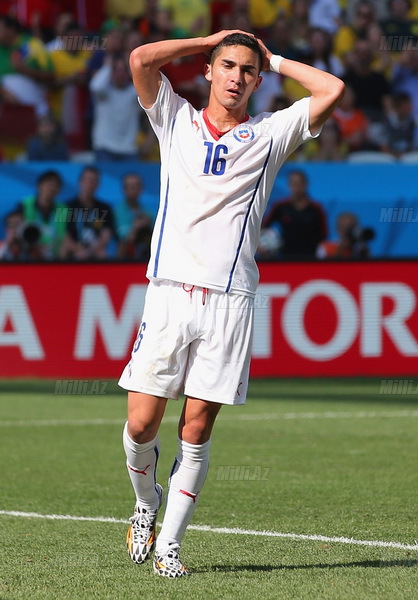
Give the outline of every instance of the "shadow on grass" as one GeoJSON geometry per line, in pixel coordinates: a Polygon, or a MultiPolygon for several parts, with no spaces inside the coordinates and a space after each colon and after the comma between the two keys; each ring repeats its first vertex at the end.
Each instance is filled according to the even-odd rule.
{"type": "Polygon", "coordinates": [[[377,560],[372,561],[365,561],[342,563],[324,563],[314,564],[292,565],[216,565],[203,569],[194,570],[194,572],[232,572],[271,572],[281,570],[298,570],[321,569],[356,568],[380,568],[403,567],[411,568],[412,567],[418,567],[418,560],[393,560],[389,561],[377,560]]]}

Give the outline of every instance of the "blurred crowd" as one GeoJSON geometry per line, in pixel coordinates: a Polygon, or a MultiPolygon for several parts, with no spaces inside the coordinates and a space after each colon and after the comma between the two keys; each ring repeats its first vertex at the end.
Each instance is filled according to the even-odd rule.
{"type": "Polygon", "coordinates": [[[63,202],[60,198],[63,182],[60,174],[54,170],[46,170],[39,175],[34,192],[20,200],[16,205],[5,217],[5,236],[0,242],[0,261],[21,261],[26,262],[55,260],[78,261],[93,261],[115,259],[145,262],[149,259],[151,234],[153,225],[153,216],[145,210],[142,201],[144,195],[143,182],[140,176],[134,172],[127,172],[121,179],[122,199],[112,206],[98,197],[97,192],[101,174],[97,166],[87,165],[80,172],[76,196],[63,202]]]}
{"type": "MultiPolygon", "coordinates": [[[[50,169],[41,172],[32,193],[20,199],[4,218],[4,235],[0,242],[0,261],[10,262],[123,260],[145,262],[149,261],[151,236],[154,223],[154,215],[144,207],[152,205],[141,178],[135,170],[127,171],[121,178],[119,200],[109,203],[102,200],[98,191],[101,180],[101,172],[96,165],[85,165],[80,171],[76,192],[73,197],[62,199],[63,179],[58,171],[50,169]]],[[[346,212],[338,215],[336,226],[337,239],[329,239],[327,216],[320,202],[310,196],[308,176],[304,170],[298,168],[290,170],[287,181],[289,193],[286,197],[273,200],[264,218],[256,257],[258,261],[330,259],[364,259],[370,256],[368,243],[374,238],[374,230],[361,225],[355,214],[346,212]]]]}
{"type": "MultiPolygon", "coordinates": [[[[382,152],[397,158],[418,150],[418,0],[121,0],[2,0],[0,8],[0,151],[4,160],[65,160],[73,158],[91,160],[158,160],[158,150],[154,135],[138,106],[130,75],[128,61],[131,50],[137,46],[158,39],[199,36],[221,29],[238,28],[260,36],[274,53],[332,72],[347,82],[344,100],[326,124],[321,136],[302,147],[293,159],[301,161],[340,161],[359,151],[382,152]]],[[[203,76],[204,55],[181,58],[163,68],[177,91],[199,109],[205,105],[208,93],[207,83],[203,76]]],[[[273,73],[263,73],[264,81],[254,96],[251,108],[255,113],[283,108],[308,93],[292,80],[273,73]]]]}

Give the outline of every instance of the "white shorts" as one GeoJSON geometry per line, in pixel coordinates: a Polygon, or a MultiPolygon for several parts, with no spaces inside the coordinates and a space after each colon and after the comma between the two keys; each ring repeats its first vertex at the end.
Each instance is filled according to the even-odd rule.
{"type": "Polygon", "coordinates": [[[150,282],[147,290],[142,320],[129,362],[122,374],[118,384],[125,389],[146,393],[160,397],[177,399],[180,393],[190,397],[231,405],[245,403],[247,393],[252,340],[254,299],[246,296],[227,293],[175,282],[158,280],[150,282]]]}

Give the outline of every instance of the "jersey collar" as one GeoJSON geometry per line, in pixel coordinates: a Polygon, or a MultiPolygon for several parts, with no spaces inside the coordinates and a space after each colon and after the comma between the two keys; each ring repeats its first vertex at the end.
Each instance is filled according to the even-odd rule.
{"type": "MultiPolygon", "coordinates": [[[[207,109],[206,107],[203,111],[203,116],[204,120],[209,132],[213,138],[217,141],[224,135],[233,129],[233,127],[229,130],[221,132],[210,122],[207,116],[207,109]]],[[[244,118],[240,123],[246,122],[249,118],[249,114],[246,114],[244,118]]]]}

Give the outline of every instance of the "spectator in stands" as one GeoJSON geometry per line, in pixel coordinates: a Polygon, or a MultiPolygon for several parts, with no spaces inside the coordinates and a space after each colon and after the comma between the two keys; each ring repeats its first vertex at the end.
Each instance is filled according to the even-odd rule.
{"type": "Polygon", "coordinates": [[[37,245],[31,244],[30,245],[26,244],[22,238],[22,228],[24,224],[23,215],[18,211],[12,211],[5,216],[5,238],[0,241],[0,261],[17,261],[36,260],[42,257],[37,245]]]}
{"type": "Polygon", "coordinates": [[[144,38],[140,32],[134,30],[130,30],[124,33],[123,49],[122,52],[127,61],[129,60],[130,53],[137,47],[144,43],[144,38]]]}
{"type": "MultiPolygon", "coordinates": [[[[144,12],[136,22],[137,24],[137,29],[143,39],[144,43],[156,41],[166,38],[164,26],[167,26],[166,20],[167,22],[166,16],[159,8],[159,0],[145,0],[144,5],[144,12]]],[[[132,4],[131,0],[123,0],[131,4],[132,4]]]]}
{"type": "MultiPolygon", "coordinates": [[[[357,5],[361,0],[342,0],[341,5],[346,4],[343,6],[344,18],[346,22],[352,22],[355,17],[355,12],[357,5]]],[[[387,0],[368,0],[373,7],[377,19],[380,20],[386,18],[388,14],[387,5],[387,0]]],[[[417,0],[413,0],[414,2],[417,0]]]]}
{"type": "Polygon", "coordinates": [[[313,201],[308,193],[308,182],[306,174],[299,170],[289,172],[288,181],[290,192],[290,196],[274,204],[263,221],[263,229],[269,228],[273,226],[279,226],[281,234],[281,244],[279,257],[286,259],[303,259],[314,258],[319,243],[327,238],[327,230],[326,217],[321,205],[313,201]]]}
{"type": "Polygon", "coordinates": [[[362,228],[359,224],[358,217],[354,214],[350,212],[344,212],[337,216],[337,240],[331,241],[324,241],[318,247],[316,255],[319,259],[335,258],[339,259],[362,258],[367,258],[371,255],[368,243],[374,238],[375,232],[369,228],[362,228]]]}
{"type": "Polygon", "coordinates": [[[271,34],[271,40],[269,46],[274,54],[278,54],[291,60],[298,60],[298,54],[292,42],[292,28],[290,19],[285,17],[279,17],[272,27],[271,34]]]}
{"type": "MultiPolygon", "coordinates": [[[[257,37],[262,37],[266,44],[271,48],[274,41],[274,29],[277,21],[290,16],[291,2],[288,0],[249,0],[244,3],[248,12],[250,22],[252,27],[255,31],[257,37]]],[[[272,52],[276,53],[272,47],[272,52]]],[[[288,55],[286,58],[290,58],[288,55]]]]}
{"type": "Polygon", "coordinates": [[[291,32],[292,46],[297,51],[303,53],[308,50],[308,36],[310,27],[309,20],[309,12],[310,0],[294,0],[292,4],[290,21],[291,23],[291,32]]]}
{"type": "MultiPolygon", "coordinates": [[[[138,137],[140,129],[140,118],[141,110],[138,104],[136,91],[132,83],[129,68],[124,58],[113,59],[107,56],[105,63],[94,76],[89,84],[94,104],[94,111],[92,135],[92,143],[97,161],[122,160],[134,160],[138,158],[138,137]]],[[[144,153],[148,152],[148,147],[144,141],[144,153]]]]}
{"type": "Polygon", "coordinates": [[[141,204],[141,197],[143,189],[143,182],[139,175],[135,173],[128,173],[123,178],[123,187],[124,199],[115,206],[115,218],[117,235],[119,240],[118,252],[117,257],[123,259],[135,259],[142,262],[148,261],[150,253],[150,243],[152,231],[152,218],[144,209],[141,204]]]}
{"type": "MultiPolygon", "coordinates": [[[[225,23],[226,29],[239,29],[250,33],[254,33],[254,27],[251,21],[248,6],[248,0],[232,0],[231,5],[231,9],[229,13],[225,19],[225,23]]],[[[216,31],[213,28],[212,31],[216,31]]]]}
{"type": "Polygon", "coordinates": [[[315,27],[310,30],[308,39],[309,45],[307,52],[300,55],[299,58],[303,62],[309,64],[314,67],[331,73],[339,77],[341,77],[344,71],[343,65],[337,56],[333,52],[333,39],[330,33],[323,29],[315,27]]]}
{"type": "Polygon", "coordinates": [[[390,96],[390,105],[385,114],[382,129],[382,138],[380,146],[380,150],[391,154],[398,158],[403,154],[414,150],[415,134],[416,125],[413,113],[413,108],[410,96],[405,93],[397,93],[390,96]]]}
{"type": "Polygon", "coordinates": [[[349,65],[345,73],[343,78],[346,84],[351,86],[354,91],[356,99],[356,106],[364,111],[370,121],[382,121],[384,108],[387,97],[390,92],[390,87],[387,79],[384,74],[373,70],[372,65],[374,58],[370,42],[367,40],[358,40],[355,45],[354,50],[349,58],[349,65]]]}
{"type": "Polygon", "coordinates": [[[413,107],[413,113],[416,119],[418,119],[418,54],[417,50],[407,50],[402,53],[396,66],[395,64],[392,81],[392,93],[407,93],[411,99],[413,107]]]}
{"type": "Polygon", "coordinates": [[[341,11],[338,0],[311,0],[309,8],[309,23],[311,27],[317,28],[321,28],[327,31],[333,36],[341,23],[341,11]]]}
{"type": "Polygon", "coordinates": [[[106,203],[97,199],[95,195],[99,184],[99,172],[97,168],[89,166],[82,170],[79,181],[79,191],[77,197],[67,204],[68,212],[66,233],[60,251],[60,258],[78,260],[101,260],[113,257],[114,251],[111,243],[116,241],[113,212],[110,206],[106,203]]]}
{"type": "Polygon", "coordinates": [[[169,32],[169,37],[178,38],[188,38],[208,35],[211,29],[210,14],[210,3],[199,0],[159,0],[158,4],[160,12],[159,25],[165,32],[169,32]]]}
{"type": "Polygon", "coordinates": [[[358,39],[367,39],[369,30],[372,25],[377,23],[375,9],[372,0],[360,0],[355,6],[355,10],[352,21],[342,25],[335,34],[334,41],[334,50],[336,55],[345,63],[347,55],[353,51],[355,44],[358,39]]]}
{"type": "Polygon", "coordinates": [[[85,119],[85,114],[88,96],[87,87],[87,65],[92,53],[83,31],[79,25],[74,21],[68,24],[62,39],[62,48],[51,51],[50,55],[53,64],[54,76],[50,99],[52,112],[61,124],[64,134],[69,142],[70,150],[77,150],[84,149],[87,137],[85,119]]]}
{"type": "Polygon", "coordinates": [[[370,45],[374,58],[372,64],[372,70],[383,73],[388,80],[391,78],[394,65],[398,59],[398,55],[390,52],[390,44],[386,42],[385,38],[383,37],[381,28],[378,22],[372,22],[367,30],[367,34],[366,38],[370,45]]]}
{"type": "Polygon", "coordinates": [[[38,115],[42,115],[49,111],[45,85],[51,82],[53,77],[51,60],[47,51],[41,40],[23,32],[17,20],[5,15],[0,15],[0,95],[5,101],[21,104],[32,105],[38,115]]]}
{"type": "MultiPolygon", "coordinates": [[[[110,23],[102,28],[102,34],[100,37],[101,42],[99,47],[93,50],[91,57],[87,65],[87,79],[89,86],[89,94],[86,112],[86,124],[89,138],[88,145],[89,149],[92,145],[91,138],[91,133],[93,125],[94,105],[94,100],[91,95],[90,84],[93,77],[101,68],[104,64],[107,58],[107,63],[114,59],[121,58],[124,53],[125,32],[119,24],[110,23]]],[[[137,44],[140,45],[141,41],[137,44]]]]}
{"type": "Polygon", "coordinates": [[[122,56],[124,49],[124,32],[122,28],[118,27],[114,27],[107,32],[105,36],[101,36],[102,44],[101,42],[102,47],[95,49],[92,54],[87,66],[88,76],[90,80],[94,75],[105,63],[105,59],[109,57],[115,59],[122,56]]]}
{"type": "Polygon", "coordinates": [[[369,123],[365,113],[359,108],[355,107],[355,95],[353,89],[348,85],[346,85],[345,92],[340,104],[334,112],[332,117],[337,124],[340,130],[342,140],[346,145],[349,152],[371,149],[369,142],[369,136],[368,131],[369,127],[369,123]]]}
{"type": "Polygon", "coordinates": [[[275,112],[271,108],[276,98],[283,96],[283,90],[281,77],[276,73],[272,71],[265,71],[263,74],[263,85],[259,86],[257,90],[253,94],[251,100],[251,107],[256,115],[257,114],[267,111],[275,112]]]}
{"type": "Polygon", "coordinates": [[[203,75],[205,66],[207,60],[203,54],[196,54],[179,58],[163,66],[161,70],[169,79],[175,92],[187,100],[197,109],[203,108],[207,103],[209,92],[209,84],[203,75]]]}
{"type": "Polygon", "coordinates": [[[67,29],[68,25],[72,23],[74,19],[73,15],[69,12],[63,12],[58,15],[53,26],[54,38],[46,44],[46,48],[50,53],[54,50],[61,50],[63,47],[63,38],[67,29]]]}
{"type": "Polygon", "coordinates": [[[342,138],[338,124],[333,119],[329,119],[324,123],[321,134],[318,138],[310,140],[304,145],[303,151],[299,151],[297,155],[297,160],[305,159],[314,162],[338,162],[344,160],[347,155],[347,147],[342,138]]]}
{"type": "MultiPolygon", "coordinates": [[[[418,22],[412,21],[409,17],[409,12],[412,5],[410,0],[389,0],[387,4],[389,13],[387,18],[382,20],[380,23],[383,35],[386,36],[397,36],[397,40],[402,40],[409,41],[414,43],[418,41],[418,22]]],[[[402,43],[400,48],[392,48],[392,51],[399,51],[403,50],[402,43]]]]}
{"type": "Polygon", "coordinates": [[[65,234],[67,221],[67,207],[57,199],[62,187],[62,179],[58,172],[50,170],[42,173],[38,178],[36,194],[25,197],[17,207],[17,211],[21,213],[24,221],[21,238],[24,246],[32,251],[36,248],[37,258],[49,260],[58,258],[59,250],[65,234]]]}
{"type": "Polygon", "coordinates": [[[36,135],[31,138],[28,142],[26,151],[27,159],[35,161],[65,161],[69,159],[69,154],[67,142],[62,133],[60,125],[52,115],[47,114],[38,119],[38,130],[36,135]]]}
{"type": "MultiPolygon", "coordinates": [[[[332,36],[325,28],[310,27],[309,22],[309,9],[310,5],[307,0],[295,0],[292,6],[292,17],[290,21],[290,26],[292,33],[292,47],[297,53],[297,60],[311,64],[317,67],[334,73],[340,76],[343,72],[343,68],[341,63],[337,57],[332,54],[332,36]]],[[[283,91],[289,98],[292,103],[310,94],[301,84],[290,78],[283,78],[283,91]]]]}

